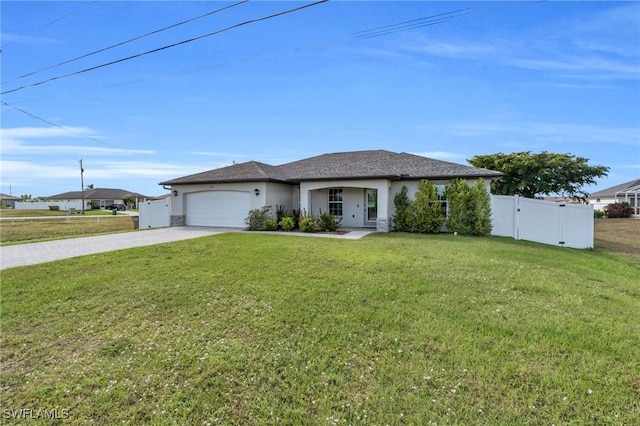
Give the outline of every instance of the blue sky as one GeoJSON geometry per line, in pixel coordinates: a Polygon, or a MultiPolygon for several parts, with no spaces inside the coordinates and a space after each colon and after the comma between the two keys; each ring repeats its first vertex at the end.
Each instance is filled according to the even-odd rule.
{"type": "Polygon", "coordinates": [[[328,152],[376,149],[413,153],[464,164],[474,155],[521,151],[569,153],[589,158],[591,164],[610,166],[610,174],[591,191],[640,178],[640,2],[364,2],[332,1],[87,72],[65,77],[69,74],[307,4],[299,2],[252,1],[100,53],[45,70],[39,70],[232,4],[228,2],[111,1],[61,2],[2,1],[2,93],[2,112],[1,192],[42,196],[81,189],[78,159],[83,159],[85,186],[120,188],[148,195],[165,193],[158,182],[239,162],[255,160],[275,165],[328,152]]]}

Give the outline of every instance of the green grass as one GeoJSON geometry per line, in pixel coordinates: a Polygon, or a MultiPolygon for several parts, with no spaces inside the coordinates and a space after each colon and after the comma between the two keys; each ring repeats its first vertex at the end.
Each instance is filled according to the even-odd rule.
{"type": "Polygon", "coordinates": [[[134,230],[133,219],[129,216],[118,216],[90,215],[86,217],[77,217],[69,218],[65,217],[40,219],[28,219],[22,218],[0,220],[0,245],[27,243],[104,234],[134,230]]]}
{"type": "MultiPolygon", "coordinates": [[[[639,263],[634,259],[599,250],[572,250],[500,238],[376,234],[357,241],[241,233],[232,233],[181,242],[121,251],[2,271],[2,373],[0,377],[2,409],[68,409],[69,423],[128,424],[342,424],[631,425],[640,417],[640,306],[639,263]]],[[[9,417],[4,424],[19,423],[9,417]]]]}
{"type": "MultiPolygon", "coordinates": [[[[66,216],[70,214],[66,211],[38,210],[24,210],[4,209],[0,209],[0,217],[6,218],[10,217],[13,218],[36,217],[66,216]]],[[[112,215],[112,212],[109,210],[85,210],[85,216],[97,216],[112,215]]],[[[81,215],[81,211],[76,211],[75,216],[81,215]]]]}

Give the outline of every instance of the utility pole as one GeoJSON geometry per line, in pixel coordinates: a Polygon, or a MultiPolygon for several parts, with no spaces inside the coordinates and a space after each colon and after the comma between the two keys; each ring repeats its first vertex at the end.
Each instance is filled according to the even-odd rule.
{"type": "Polygon", "coordinates": [[[82,215],[86,214],[85,213],[85,203],[84,192],[83,173],[84,172],[83,165],[83,161],[81,158],[79,161],[80,166],[81,180],[81,184],[82,192],[81,190],[82,206],[82,215]]]}

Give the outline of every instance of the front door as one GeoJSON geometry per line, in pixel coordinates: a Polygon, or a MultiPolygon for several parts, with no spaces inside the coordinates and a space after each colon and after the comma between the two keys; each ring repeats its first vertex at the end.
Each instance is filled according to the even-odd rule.
{"type": "Polygon", "coordinates": [[[377,189],[365,189],[365,204],[366,208],[365,217],[365,225],[375,225],[377,220],[377,189]]]}

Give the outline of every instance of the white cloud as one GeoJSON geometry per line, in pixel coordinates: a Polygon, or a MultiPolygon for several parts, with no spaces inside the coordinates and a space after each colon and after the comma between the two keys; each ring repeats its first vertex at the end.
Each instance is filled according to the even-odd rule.
{"type": "Polygon", "coordinates": [[[639,128],[609,127],[592,124],[540,122],[512,122],[508,123],[492,122],[465,122],[443,125],[442,129],[456,136],[470,137],[491,136],[502,139],[513,137],[525,137],[530,141],[545,143],[573,142],[582,143],[601,143],[637,146],[639,128]]]}
{"type": "Polygon", "coordinates": [[[462,160],[467,161],[465,160],[469,157],[465,155],[460,153],[442,151],[429,151],[425,152],[413,152],[413,154],[435,159],[447,161],[458,161],[462,160]]]}

